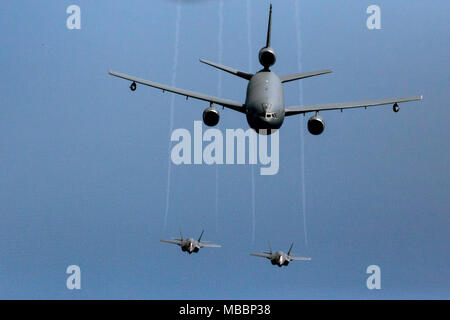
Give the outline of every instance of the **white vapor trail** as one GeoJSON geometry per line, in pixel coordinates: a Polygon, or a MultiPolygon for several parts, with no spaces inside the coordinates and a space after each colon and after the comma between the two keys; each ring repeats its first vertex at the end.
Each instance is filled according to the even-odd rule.
{"type": "MultiPolygon", "coordinates": [[[[305,165],[304,146],[305,142],[304,135],[304,120],[299,116],[300,122],[300,137],[301,137],[300,141],[301,145],[300,149],[301,155],[301,172],[302,190],[301,188],[302,206],[303,219],[304,235],[305,245],[307,245],[307,238],[306,215],[306,207],[305,184],[305,165]]],[[[299,6],[299,0],[295,0],[294,4],[295,8],[294,9],[296,29],[297,47],[297,62],[299,73],[302,69],[302,58],[301,54],[302,50],[301,39],[300,27],[299,6]]],[[[303,89],[302,82],[298,80],[299,98],[300,105],[303,105],[303,89]]]]}
{"type": "MultiPolygon", "coordinates": [[[[218,63],[222,63],[223,51],[223,27],[224,21],[223,10],[224,4],[223,0],[220,0],[219,5],[219,24],[218,45],[218,63]]],[[[220,97],[222,93],[222,73],[219,69],[218,74],[218,82],[217,89],[219,96],[220,97]]]]}
{"type": "MultiPolygon", "coordinates": [[[[252,189],[251,187],[252,207],[252,244],[256,243],[255,242],[256,224],[256,216],[255,193],[255,178],[254,167],[255,166],[251,165],[251,181],[252,189]]],[[[248,64],[249,72],[252,72],[252,54],[251,31],[251,13],[250,0],[247,0],[246,4],[247,18],[247,25],[248,33],[247,31],[248,39],[248,64]]]]}
{"type": "MultiPolygon", "coordinates": [[[[222,63],[223,49],[223,23],[224,25],[223,8],[224,4],[223,0],[220,0],[219,5],[219,23],[218,46],[218,63],[222,63]]],[[[219,207],[219,168],[216,163],[215,178],[215,191],[216,195],[215,200],[215,208],[216,228],[216,232],[218,232],[219,207]]],[[[221,97],[222,93],[222,73],[219,69],[218,74],[218,80],[217,89],[218,97],[221,97]]]]}
{"type": "MultiPolygon", "coordinates": [[[[173,63],[171,84],[174,86],[176,81],[178,63],[179,47],[180,21],[181,23],[181,6],[180,4],[181,0],[178,0],[176,7],[176,17],[175,38],[175,42],[173,63]]],[[[164,230],[167,226],[167,221],[169,209],[170,192],[171,182],[171,166],[172,168],[170,153],[171,143],[170,138],[169,141],[168,153],[169,155],[168,162],[167,182],[166,199],[166,206],[164,220],[164,230]]],[[[170,111],[169,134],[169,138],[170,136],[172,132],[173,128],[174,118],[174,110],[175,96],[171,94],[170,111]]]]}

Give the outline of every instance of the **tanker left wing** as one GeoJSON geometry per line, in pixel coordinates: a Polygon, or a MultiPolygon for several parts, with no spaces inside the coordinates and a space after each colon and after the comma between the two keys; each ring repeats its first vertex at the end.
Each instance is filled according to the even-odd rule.
{"type": "Polygon", "coordinates": [[[390,104],[394,104],[394,111],[396,112],[399,110],[398,103],[414,101],[418,100],[422,100],[422,96],[423,95],[405,98],[395,98],[380,100],[371,101],[355,102],[345,103],[325,104],[311,105],[307,106],[293,107],[287,107],[285,110],[285,116],[290,116],[298,114],[303,114],[309,112],[316,112],[328,110],[341,110],[351,108],[358,108],[365,107],[378,106],[390,104]]]}

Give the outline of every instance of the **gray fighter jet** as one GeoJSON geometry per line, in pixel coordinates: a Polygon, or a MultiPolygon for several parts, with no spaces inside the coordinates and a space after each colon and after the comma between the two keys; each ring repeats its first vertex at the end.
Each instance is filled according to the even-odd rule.
{"type": "Polygon", "coordinates": [[[284,100],[284,93],[282,84],[288,82],[320,75],[332,72],[332,70],[324,70],[280,76],[268,69],[276,63],[276,52],[271,46],[271,27],[272,5],[270,5],[270,10],[266,46],[259,51],[259,61],[264,68],[254,74],[241,71],[223,65],[200,59],[201,62],[239,77],[248,80],[247,90],[245,103],[238,102],[209,95],[177,88],[112,71],[109,72],[111,75],[131,81],[130,89],[134,92],[138,83],[185,96],[209,102],[209,106],[203,112],[203,122],[208,126],[214,126],[218,124],[220,118],[219,111],[214,105],[219,105],[245,114],[250,127],[259,133],[268,134],[282,126],[285,117],[313,112],[313,116],[309,118],[307,126],[310,133],[314,135],[319,135],[324,131],[325,123],[319,112],[329,110],[337,110],[384,105],[393,105],[393,112],[399,112],[399,103],[423,99],[421,95],[404,98],[394,98],[370,101],[328,104],[317,104],[313,105],[285,107],[284,100]],[[266,129],[260,133],[259,129],[266,129]]]}
{"type": "Polygon", "coordinates": [[[280,267],[284,266],[288,266],[289,262],[294,261],[292,260],[310,261],[311,259],[312,258],[304,257],[299,257],[291,255],[291,251],[293,246],[293,243],[292,243],[287,254],[282,251],[272,252],[272,250],[270,247],[270,243],[269,246],[270,252],[256,253],[251,253],[250,255],[259,257],[263,257],[268,259],[271,261],[272,265],[277,265],[280,267]]]}
{"type": "Polygon", "coordinates": [[[188,238],[184,239],[182,234],[180,230],[180,239],[164,240],[159,240],[162,242],[170,243],[175,244],[180,246],[182,251],[184,252],[188,252],[189,254],[196,253],[198,252],[200,248],[205,247],[221,247],[221,245],[209,243],[206,241],[201,242],[202,234],[203,236],[204,231],[202,231],[200,237],[196,240],[192,238],[188,238]]]}

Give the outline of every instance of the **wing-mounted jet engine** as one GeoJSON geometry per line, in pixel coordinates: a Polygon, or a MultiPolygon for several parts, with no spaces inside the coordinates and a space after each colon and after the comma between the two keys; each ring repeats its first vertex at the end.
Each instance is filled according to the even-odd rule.
{"type": "Polygon", "coordinates": [[[217,125],[220,119],[220,114],[218,110],[211,104],[210,106],[203,111],[203,121],[205,125],[212,127],[217,125]]]}
{"type": "Polygon", "coordinates": [[[324,132],[325,124],[323,118],[317,113],[309,119],[307,124],[308,130],[311,134],[315,135],[319,135],[324,132]]]}

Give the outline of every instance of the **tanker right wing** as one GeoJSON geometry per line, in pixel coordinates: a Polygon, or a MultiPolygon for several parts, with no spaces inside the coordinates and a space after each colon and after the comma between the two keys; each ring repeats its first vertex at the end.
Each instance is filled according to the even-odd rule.
{"type": "Polygon", "coordinates": [[[134,91],[136,88],[136,83],[138,83],[166,91],[172,92],[181,95],[185,96],[186,98],[190,97],[201,100],[220,105],[227,108],[243,113],[247,112],[244,104],[230,100],[224,99],[209,95],[192,91],[181,89],[174,87],[150,81],[142,79],[132,76],[112,71],[109,71],[109,74],[126,80],[133,81],[132,86],[134,86],[134,91]]]}

